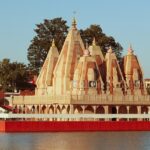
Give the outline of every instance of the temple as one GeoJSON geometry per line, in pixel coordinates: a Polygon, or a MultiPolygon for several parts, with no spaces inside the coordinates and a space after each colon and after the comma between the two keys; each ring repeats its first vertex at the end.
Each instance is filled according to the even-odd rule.
{"type": "Polygon", "coordinates": [[[86,45],[85,47],[77,27],[76,21],[74,18],[72,24],[64,43],[60,55],[53,39],[52,43],[46,59],[40,72],[36,82],[36,88],[34,96],[15,96],[13,99],[13,105],[14,109],[19,109],[18,113],[55,114],[87,114],[91,113],[96,114],[120,114],[118,113],[127,114],[137,114],[148,113],[150,110],[150,98],[147,94],[144,86],[143,79],[143,72],[137,57],[134,52],[131,46],[128,48],[127,55],[123,57],[122,64],[119,63],[115,54],[110,46],[105,56],[103,56],[101,49],[96,43],[94,36],[92,45],[86,45]]]}

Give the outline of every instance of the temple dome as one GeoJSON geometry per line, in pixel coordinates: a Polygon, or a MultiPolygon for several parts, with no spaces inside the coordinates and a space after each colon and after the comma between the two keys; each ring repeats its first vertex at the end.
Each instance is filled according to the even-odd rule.
{"type": "MultiPolygon", "coordinates": [[[[103,82],[101,78],[100,72],[96,61],[95,57],[88,55],[83,55],[79,60],[78,64],[75,70],[73,81],[73,93],[76,94],[80,95],[85,94],[100,94],[102,91],[103,86],[103,82]]],[[[86,51],[88,51],[87,49],[86,51]]]]}
{"type": "Polygon", "coordinates": [[[142,93],[143,95],[145,90],[144,87],[143,76],[143,72],[138,59],[136,55],[135,55],[133,50],[131,46],[131,44],[128,50],[127,55],[123,57],[123,68],[124,68],[123,70],[125,77],[128,88],[129,90],[127,91],[131,94],[142,93]]]}

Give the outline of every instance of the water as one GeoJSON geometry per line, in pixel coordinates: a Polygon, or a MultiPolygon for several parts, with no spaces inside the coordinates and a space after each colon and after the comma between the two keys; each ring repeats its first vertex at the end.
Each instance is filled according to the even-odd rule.
{"type": "Polygon", "coordinates": [[[150,150],[150,132],[83,132],[65,133],[61,133],[58,132],[54,133],[0,133],[0,150],[150,150]]]}

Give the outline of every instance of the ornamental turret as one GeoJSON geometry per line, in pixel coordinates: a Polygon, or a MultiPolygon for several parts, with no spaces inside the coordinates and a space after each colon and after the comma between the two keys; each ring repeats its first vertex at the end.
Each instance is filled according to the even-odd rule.
{"type": "Polygon", "coordinates": [[[131,46],[131,44],[129,48],[126,56],[124,56],[123,60],[123,64],[125,79],[126,79],[127,87],[128,91],[127,89],[128,94],[134,95],[136,94],[140,95],[138,94],[144,94],[144,89],[143,76],[143,72],[137,57],[138,56],[134,55],[134,52],[131,46]]]}
{"type": "Polygon", "coordinates": [[[55,43],[53,39],[52,44],[50,48],[46,58],[40,72],[38,77],[36,81],[37,88],[36,91],[36,95],[47,95],[50,91],[51,90],[47,90],[53,85],[52,78],[53,80],[53,72],[57,61],[59,56],[58,50],[56,46],[55,47],[55,43]]]}
{"type": "Polygon", "coordinates": [[[70,91],[74,74],[75,69],[78,63],[79,58],[83,55],[84,45],[81,38],[79,31],[77,29],[76,25],[76,21],[77,20],[73,19],[72,26],[70,29],[68,34],[63,45],[60,55],[57,62],[56,66],[54,70],[54,79],[53,77],[54,85],[54,95],[60,95],[70,93],[70,91]]]}
{"type": "Polygon", "coordinates": [[[104,57],[102,53],[102,51],[100,47],[100,46],[97,45],[96,42],[95,38],[94,38],[91,46],[89,46],[90,55],[94,57],[95,57],[99,70],[102,78],[103,82],[106,82],[106,72],[105,74],[106,70],[104,57]]]}
{"type": "Polygon", "coordinates": [[[103,82],[101,76],[96,59],[94,56],[91,56],[89,51],[88,48],[87,50],[88,46],[85,51],[84,49],[84,55],[80,58],[76,69],[75,70],[73,81],[72,90],[73,88],[72,94],[75,95],[94,95],[101,94],[103,89],[103,82]]]}
{"type": "Polygon", "coordinates": [[[110,94],[124,94],[125,92],[125,81],[122,74],[120,67],[120,66],[116,57],[116,56],[111,47],[110,47],[107,52],[105,57],[106,65],[106,83],[107,93],[110,94]]]}

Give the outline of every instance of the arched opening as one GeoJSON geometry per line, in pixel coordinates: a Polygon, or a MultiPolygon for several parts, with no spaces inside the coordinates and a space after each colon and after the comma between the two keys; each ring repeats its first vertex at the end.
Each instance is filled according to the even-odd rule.
{"type": "Polygon", "coordinates": [[[23,105],[23,114],[25,114],[25,105],[23,105]]]}
{"type": "MultiPolygon", "coordinates": [[[[127,107],[125,106],[120,106],[118,112],[120,114],[127,114],[127,107]]],[[[122,120],[127,121],[127,118],[121,118],[118,120],[122,120]]]]}
{"type": "Polygon", "coordinates": [[[18,113],[17,105],[15,105],[13,109],[13,113],[18,113]]]}
{"type": "Polygon", "coordinates": [[[48,110],[49,114],[54,114],[54,108],[52,104],[49,108],[49,112],[48,110]]]}
{"type": "Polygon", "coordinates": [[[117,111],[116,106],[109,106],[109,114],[117,114],[117,111]]]}
{"type": "Polygon", "coordinates": [[[30,110],[28,106],[25,107],[25,111],[28,115],[30,112],[30,110]]]}
{"type": "Polygon", "coordinates": [[[67,110],[68,115],[70,112],[70,105],[68,105],[67,110]]]}
{"type": "Polygon", "coordinates": [[[20,105],[18,110],[19,112],[20,115],[22,112],[22,107],[20,105]]]}
{"type": "MultiPolygon", "coordinates": [[[[80,105],[76,105],[74,108],[74,114],[82,114],[83,112],[83,110],[81,106],[80,105]]],[[[83,119],[77,118],[73,118],[75,119],[71,119],[74,120],[79,121],[83,119]]]]}
{"type": "Polygon", "coordinates": [[[61,114],[61,109],[59,105],[56,107],[56,114],[61,114]]]}
{"type": "Polygon", "coordinates": [[[44,104],[42,107],[42,114],[46,114],[46,106],[44,104]]]}
{"type": "MultiPolygon", "coordinates": [[[[64,114],[68,114],[67,109],[66,107],[68,106],[63,105],[62,108],[61,113],[64,114]]],[[[69,119],[65,118],[60,119],[63,121],[67,121],[69,119]]]]}
{"type": "MultiPolygon", "coordinates": [[[[141,109],[141,113],[144,114],[148,114],[148,107],[146,106],[142,106],[141,109]]],[[[143,118],[144,121],[148,121],[150,119],[146,118],[143,118]]]]}
{"type": "MultiPolygon", "coordinates": [[[[129,114],[137,114],[138,110],[137,112],[137,106],[130,106],[129,109],[129,114]]],[[[136,118],[134,119],[128,119],[132,121],[133,120],[138,120],[136,118]]]]}
{"type": "MultiPolygon", "coordinates": [[[[104,114],[105,112],[104,107],[102,106],[98,106],[96,110],[96,114],[104,114]]],[[[104,121],[104,118],[100,119],[98,120],[104,121]]]]}
{"type": "Polygon", "coordinates": [[[130,106],[129,111],[130,114],[137,114],[137,106],[130,106]]]}
{"type": "Polygon", "coordinates": [[[144,114],[148,114],[148,107],[146,106],[142,106],[141,109],[141,113],[144,114]]]}
{"type": "Polygon", "coordinates": [[[94,110],[92,106],[88,105],[85,109],[84,113],[86,114],[90,114],[94,113],[94,110]]]}
{"type": "Polygon", "coordinates": [[[83,112],[83,110],[81,106],[77,105],[78,106],[75,106],[74,110],[74,114],[82,114],[83,112]]]}
{"type": "Polygon", "coordinates": [[[127,107],[125,106],[120,106],[118,112],[120,114],[127,114],[127,107]]]}
{"type": "Polygon", "coordinates": [[[96,114],[104,114],[105,112],[104,107],[102,106],[98,106],[96,110],[96,114]]]}
{"type": "Polygon", "coordinates": [[[36,112],[39,113],[40,113],[40,109],[39,104],[36,108],[36,112]]]}
{"type": "MultiPolygon", "coordinates": [[[[88,105],[88,107],[87,105],[84,111],[85,114],[93,114],[94,112],[94,110],[92,106],[88,105]]],[[[92,118],[86,118],[83,120],[87,120],[90,121],[95,119],[92,118]]]]}
{"type": "MultiPolygon", "coordinates": [[[[54,114],[55,112],[54,113],[54,109],[53,105],[50,105],[48,111],[49,114],[54,114]]],[[[53,118],[49,118],[49,121],[53,121],[55,119],[53,118]]]]}
{"type": "MultiPolygon", "coordinates": [[[[117,111],[116,106],[109,106],[109,114],[117,114],[117,111]]],[[[112,121],[116,121],[116,118],[112,118],[112,121]]]]}
{"type": "Polygon", "coordinates": [[[31,111],[34,115],[35,113],[35,106],[33,105],[31,109],[31,111]]]}
{"type": "Polygon", "coordinates": [[[67,110],[65,106],[63,104],[61,113],[63,114],[67,114],[67,110]]]}

